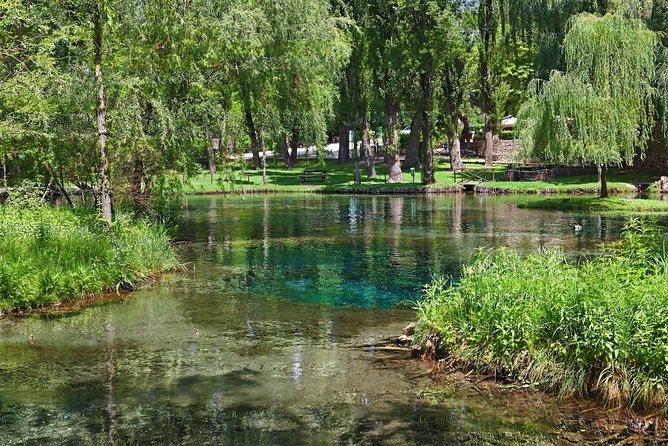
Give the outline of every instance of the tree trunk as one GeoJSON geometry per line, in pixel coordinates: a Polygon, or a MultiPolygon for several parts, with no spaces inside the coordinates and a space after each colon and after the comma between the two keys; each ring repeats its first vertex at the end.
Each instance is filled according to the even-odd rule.
{"type": "Polygon", "coordinates": [[[495,34],[496,30],[494,22],[493,0],[482,0],[480,3],[479,26],[483,45],[479,46],[480,56],[480,64],[481,86],[482,108],[485,118],[485,167],[491,167],[493,160],[493,124],[492,113],[493,109],[491,88],[492,90],[492,71],[490,63],[491,57],[491,51],[495,41],[495,34]]]}
{"type": "Polygon", "coordinates": [[[608,168],[604,165],[598,165],[598,173],[600,185],[599,198],[605,198],[609,196],[609,192],[608,190],[606,172],[608,168]]]}
{"type": "Polygon", "coordinates": [[[289,150],[290,144],[289,138],[287,134],[285,134],[283,140],[281,144],[282,148],[282,157],[286,168],[292,168],[293,166],[290,156],[289,150]]]}
{"type": "Polygon", "coordinates": [[[464,165],[461,156],[461,145],[460,140],[457,135],[449,138],[450,144],[450,162],[452,170],[460,170],[464,168],[464,165]]]}
{"type": "Polygon", "coordinates": [[[131,168],[129,170],[128,177],[130,185],[130,193],[134,208],[139,213],[144,213],[149,207],[149,202],[148,189],[146,186],[142,191],[142,185],[145,175],[144,161],[141,153],[135,153],[133,156],[133,160],[131,168]]]}
{"type": "Polygon", "coordinates": [[[349,129],[343,124],[340,129],[339,138],[339,150],[337,160],[337,164],[342,164],[350,161],[350,152],[349,129]]]}
{"type": "Polygon", "coordinates": [[[210,144],[208,147],[208,160],[210,175],[212,176],[216,174],[216,170],[215,153],[219,150],[220,146],[220,138],[215,138],[210,138],[210,144]]]}
{"type": "Polygon", "coordinates": [[[433,150],[431,138],[432,128],[432,123],[431,114],[433,94],[433,77],[432,73],[426,72],[421,75],[421,84],[423,105],[421,122],[422,126],[422,134],[424,157],[422,183],[427,185],[435,183],[433,159],[433,150]]]}
{"type": "Polygon", "coordinates": [[[93,42],[94,44],[94,66],[97,91],[96,118],[100,158],[100,165],[99,170],[101,182],[100,194],[101,198],[101,207],[103,219],[109,224],[112,222],[112,206],[110,193],[109,172],[109,165],[107,153],[106,103],[105,92],[102,69],[102,59],[103,29],[104,23],[102,15],[102,0],[97,0],[95,5],[93,42]]]}
{"type": "Polygon", "coordinates": [[[462,130],[460,136],[460,149],[468,149],[468,141],[471,133],[470,126],[470,122],[468,116],[462,113],[459,117],[463,125],[462,130]]]}
{"type": "Polygon", "coordinates": [[[416,113],[411,123],[405,159],[404,164],[404,168],[414,168],[418,169],[420,166],[419,160],[420,144],[420,134],[421,130],[420,113],[416,113]]]}
{"type": "MultiPolygon", "coordinates": [[[[220,119],[220,123],[219,127],[220,131],[220,136],[218,146],[219,151],[224,152],[218,157],[224,162],[229,152],[227,149],[228,148],[227,127],[228,116],[228,112],[226,108],[226,103],[227,102],[223,101],[223,106],[220,119]]],[[[215,159],[215,153],[214,156],[215,159]]]]}
{"type": "Polygon", "coordinates": [[[432,130],[431,120],[426,111],[423,113],[422,136],[424,147],[424,160],[422,180],[422,184],[431,184],[435,183],[433,168],[433,151],[431,137],[431,128],[432,130]]]}
{"type": "Polygon", "coordinates": [[[250,93],[245,86],[242,86],[242,97],[244,108],[245,121],[251,142],[251,147],[253,162],[255,169],[260,169],[261,165],[258,148],[259,148],[257,133],[252,114],[250,97],[250,93]]]}
{"type": "Polygon", "coordinates": [[[359,167],[359,160],[357,159],[356,158],[355,163],[354,178],[355,184],[359,184],[361,183],[361,179],[359,167]]]}
{"type": "Polygon", "coordinates": [[[488,114],[485,118],[485,153],[484,151],[485,159],[485,167],[492,167],[493,161],[494,144],[493,139],[493,124],[492,119],[488,114]]]}
{"type": "Polygon", "coordinates": [[[261,160],[262,164],[262,177],[263,185],[267,184],[266,160],[266,145],[263,137],[261,134],[259,139],[261,150],[262,156],[261,160]]]}
{"type": "Polygon", "coordinates": [[[461,157],[461,145],[460,136],[458,131],[459,123],[459,118],[454,118],[452,125],[454,130],[450,136],[449,134],[450,150],[450,160],[451,168],[454,170],[462,169],[464,166],[461,157]]]}
{"type": "Polygon", "coordinates": [[[367,174],[368,178],[374,178],[377,176],[375,166],[375,157],[372,151],[370,140],[368,120],[365,112],[362,112],[360,118],[361,149],[364,154],[365,161],[367,174]]]}
{"type": "Polygon", "coordinates": [[[298,156],[299,134],[299,129],[295,126],[293,129],[290,140],[290,145],[291,149],[290,156],[291,165],[293,166],[296,165],[298,156]]]}
{"type": "Polygon", "coordinates": [[[385,96],[385,116],[386,120],[385,143],[386,158],[388,165],[388,178],[387,183],[402,183],[403,179],[400,162],[399,147],[399,140],[397,124],[397,119],[399,108],[399,103],[388,92],[385,96]]]}
{"type": "Polygon", "coordinates": [[[62,170],[62,165],[59,171],[60,175],[56,175],[56,171],[47,163],[44,163],[45,167],[49,173],[53,182],[55,182],[56,186],[61,192],[61,193],[67,202],[70,208],[73,209],[74,205],[69,194],[66,189],[64,182],[62,170]]]}
{"type": "Polygon", "coordinates": [[[15,177],[19,176],[21,173],[21,169],[19,153],[15,151],[12,154],[12,161],[13,159],[12,168],[12,172],[15,177]]]}
{"type": "Polygon", "coordinates": [[[3,154],[2,164],[3,174],[3,182],[5,190],[6,193],[8,191],[7,174],[6,155],[3,154]]]}

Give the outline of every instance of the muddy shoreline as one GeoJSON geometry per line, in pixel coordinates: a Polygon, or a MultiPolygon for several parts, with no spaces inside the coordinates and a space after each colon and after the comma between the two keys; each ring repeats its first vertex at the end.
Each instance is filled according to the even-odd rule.
{"type": "Polygon", "coordinates": [[[623,407],[607,407],[596,399],[587,400],[571,395],[560,397],[553,392],[545,391],[533,384],[493,375],[482,375],[473,368],[465,365],[456,358],[440,356],[428,338],[424,345],[414,343],[413,336],[416,324],[410,323],[404,329],[402,335],[379,342],[375,347],[382,350],[410,356],[413,360],[425,363],[428,369],[425,373],[431,380],[433,388],[428,391],[436,400],[464,392],[485,399],[493,408],[495,400],[502,400],[504,411],[508,407],[514,408],[514,413],[506,414],[515,417],[524,417],[530,413],[534,415],[536,411],[543,412],[546,421],[558,428],[551,432],[553,444],[560,446],[579,444],[612,446],[631,445],[668,445],[668,418],[662,413],[639,413],[623,407]]]}
{"type": "Polygon", "coordinates": [[[111,302],[123,301],[131,298],[135,292],[142,290],[150,289],[158,283],[169,272],[165,272],[153,277],[147,278],[135,287],[126,287],[113,291],[106,291],[102,293],[95,293],[87,294],[82,297],[76,297],[59,302],[54,302],[39,306],[33,307],[17,308],[0,311],[0,319],[16,317],[18,318],[38,315],[39,316],[64,316],[81,312],[87,308],[105,304],[111,302]]]}

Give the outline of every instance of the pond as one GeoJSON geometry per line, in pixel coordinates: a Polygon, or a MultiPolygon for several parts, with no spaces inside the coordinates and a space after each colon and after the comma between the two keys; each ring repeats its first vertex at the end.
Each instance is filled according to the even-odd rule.
{"type": "Polygon", "coordinates": [[[559,428],[548,414],[554,404],[537,399],[529,406],[473,393],[467,388],[433,386],[426,375],[429,365],[371,347],[378,340],[401,333],[401,328],[415,317],[409,304],[419,298],[422,285],[435,275],[456,277],[478,248],[510,246],[527,252],[548,245],[559,245],[572,256],[591,255],[599,242],[617,237],[624,220],[619,217],[519,210],[515,203],[527,197],[443,196],[369,197],[295,194],[289,195],[240,197],[218,196],[190,198],[177,239],[186,270],[166,276],[161,282],[124,300],[104,303],[67,316],[38,316],[0,319],[0,444],[65,444],[88,445],[165,444],[220,445],[310,444],[548,444],[559,428]],[[571,224],[584,226],[577,234],[571,224]]]}

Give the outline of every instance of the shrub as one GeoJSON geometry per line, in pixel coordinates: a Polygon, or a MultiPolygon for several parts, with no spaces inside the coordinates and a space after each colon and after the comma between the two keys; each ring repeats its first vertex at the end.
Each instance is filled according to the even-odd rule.
{"type": "Polygon", "coordinates": [[[473,264],[465,268],[461,280],[455,286],[440,278],[426,286],[425,298],[418,306],[422,331],[433,330],[441,334],[444,349],[484,373],[493,373],[539,384],[548,389],[558,390],[561,394],[596,395],[612,405],[627,404],[636,408],[668,408],[665,387],[668,383],[668,278],[662,231],[653,223],[641,220],[630,220],[620,241],[603,247],[601,255],[593,260],[570,263],[560,249],[544,249],[524,257],[505,249],[480,253],[473,264]]]}

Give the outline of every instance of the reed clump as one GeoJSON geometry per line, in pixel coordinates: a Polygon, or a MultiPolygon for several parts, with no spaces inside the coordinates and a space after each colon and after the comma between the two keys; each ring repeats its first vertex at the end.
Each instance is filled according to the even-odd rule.
{"type": "Polygon", "coordinates": [[[22,308],[31,308],[63,302],[71,299],[82,298],[102,292],[133,289],[146,280],[178,266],[177,255],[164,228],[151,222],[120,216],[109,228],[91,212],[79,212],[47,206],[23,207],[10,205],[0,206],[0,313],[22,308]]]}
{"type": "Polygon", "coordinates": [[[633,219],[626,226],[620,241],[601,246],[601,255],[589,260],[569,261],[561,249],[547,248],[523,257],[509,249],[480,252],[473,264],[465,268],[459,283],[438,278],[425,287],[425,297],[418,305],[421,333],[436,332],[440,335],[444,352],[483,373],[531,382],[564,395],[599,398],[611,406],[625,405],[637,409],[668,409],[668,272],[663,231],[652,221],[633,219]]]}

